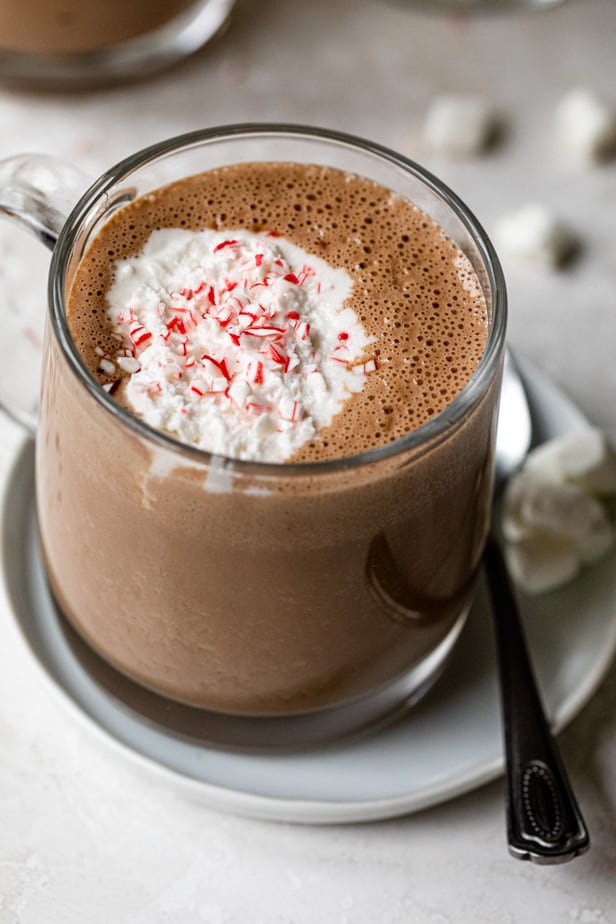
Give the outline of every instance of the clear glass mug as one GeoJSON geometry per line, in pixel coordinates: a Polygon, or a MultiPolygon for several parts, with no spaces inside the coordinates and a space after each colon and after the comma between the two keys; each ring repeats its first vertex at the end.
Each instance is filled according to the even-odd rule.
{"type": "Polygon", "coordinates": [[[1,0],[0,5],[0,80],[20,85],[46,88],[97,85],[142,77],[174,63],[199,49],[226,24],[236,0],[98,0],[1,0]]]}
{"type": "Polygon", "coordinates": [[[150,716],[160,715],[172,701],[179,722],[226,746],[274,747],[304,745],[364,729],[410,706],[439,675],[466,620],[489,523],[496,424],[506,320],[506,294],[500,265],[487,236],[461,200],[421,167],[386,149],[351,136],[296,126],[246,125],[202,131],[167,141],[131,156],[97,180],[65,219],[67,198],[80,180],[70,168],[51,160],[14,159],[0,163],[0,210],[30,228],[53,250],[36,451],[36,492],[42,551],[51,590],[61,612],[105,668],[129,680],[123,685],[150,716]],[[470,258],[484,292],[490,318],[486,350],[471,380],[441,414],[400,439],[350,458],[304,464],[241,462],[186,446],[131,415],[93,380],[71,338],[65,315],[66,300],[78,261],[99,227],[122,205],[162,185],[216,166],[262,160],[325,164],[367,177],[406,197],[433,217],[470,258]]]}

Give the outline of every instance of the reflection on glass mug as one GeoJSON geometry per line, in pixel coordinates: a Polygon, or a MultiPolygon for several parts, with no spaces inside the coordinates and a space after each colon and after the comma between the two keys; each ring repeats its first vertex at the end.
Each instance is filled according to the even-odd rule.
{"type": "Polygon", "coordinates": [[[16,159],[0,164],[0,209],[30,227],[53,249],[37,443],[37,507],[49,586],[67,620],[100,658],[145,691],[227,720],[226,743],[247,744],[262,746],[301,744],[363,729],[407,707],[428,689],[442,670],[468,615],[490,515],[495,428],[506,319],[505,289],[499,263],[482,228],[454,194],[422,168],[389,150],[351,136],[295,126],[251,125],[201,131],[141,151],[107,172],[69,214],[60,194],[80,184],[75,174],[55,161],[16,159]]]}
{"type": "Polygon", "coordinates": [[[127,78],[137,78],[179,60],[200,48],[226,23],[236,0],[97,0],[3,0],[0,4],[0,78],[25,85],[58,86],[101,84],[127,78]]]}

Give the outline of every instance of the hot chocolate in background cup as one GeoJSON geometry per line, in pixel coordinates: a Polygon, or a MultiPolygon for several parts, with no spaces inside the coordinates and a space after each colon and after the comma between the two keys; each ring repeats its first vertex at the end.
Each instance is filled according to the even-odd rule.
{"type": "Polygon", "coordinates": [[[225,745],[270,747],[305,745],[362,730],[408,707],[426,691],[442,670],[467,618],[490,516],[495,433],[506,318],[505,288],[498,261],[484,231],[456,196],[422,168],[393,152],[351,136],[293,126],[248,125],[197,132],[149,148],[115,166],[88,190],[65,221],[66,204],[59,197],[76,179],[62,164],[15,159],[0,165],[0,210],[32,228],[53,250],[36,450],[36,491],[42,550],[50,586],[62,614],[97,655],[144,690],[201,711],[206,738],[208,716],[225,717],[225,745]],[[430,215],[469,259],[486,300],[488,333],[485,351],[469,381],[441,413],[401,438],[351,457],[303,463],[240,461],[183,444],[130,413],[96,382],[86,367],[67,325],[66,303],[79,261],[101,228],[124,204],[168,184],[217,167],[258,161],[326,165],[377,182],[430,215]]]}
{"type": "Polygon", "coordinates": [[[176,62],[199,49],[225,25],[236,0],[96,0],[3,0],[0,4],[0,80],[21,85],[45,88],[82,87],[141,77],[176,62]]]}

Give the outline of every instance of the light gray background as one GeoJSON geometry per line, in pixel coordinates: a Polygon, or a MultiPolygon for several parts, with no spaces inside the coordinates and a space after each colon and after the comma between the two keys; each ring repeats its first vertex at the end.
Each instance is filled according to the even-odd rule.
{"type": "MultiPolygon", "coordinates": [[[[584,83],[616,103],[616,4],[611,0],[573,0],[550,12],[475,19],[434,18],[379,0],[240,1],[228,31],[194,60],[145,84],[83,95],[39,95],[0,90],[0,155],[42,150],[75,161],[92,176],[142,145],[197,127],[244,120],[287,120],[334,127],[366,136],[418,157],[458,191],[490,231],[501,214],[530,200],[550,205],[578,234],[583,246],[577,263],[559,273],[531,270],[505,260],[511,300],[510,342],[552,376],[594,421],[616,436],[616,164],[585,171],[571,168],[555,145],[551,122],[556,101],[570,87],[584,83]],[[477,92],[492,101],[508,126],[502,145],[483,159],[454,163],[424,155],[418,139],[424,114],[433,94],[452,91],[477,92]]],[[[616,670],[562,739],[561,746],[593,834],[592,852],[570,866],[543,869],[509,860],[504,844],[501,782],[445,805],[396,822],[345,828],[302,828],[247,821],[203,809],[140,774],[89,738],[46,697],[7,613],[0,612],[0,924],[213,924],[338,922],[348,924],[471,924],[616,924],[616,670]]],[[[45,255],[4,225],[0,226],[0,286],[3,304],[35,315],[44,298],[45,255]]],[[[0,470],[6,470],[19,438],[16,426],[0,420],[0,470]]]]}

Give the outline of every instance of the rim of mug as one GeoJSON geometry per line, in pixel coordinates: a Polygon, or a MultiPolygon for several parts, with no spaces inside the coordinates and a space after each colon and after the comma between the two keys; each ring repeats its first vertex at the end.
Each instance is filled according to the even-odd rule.
{"type": "Polygon", "coordinates": [[[492,244],[482,226],[462,200],[444,183],[416,162],[382,145],[348,133],[290,123],[234,123],[185,133],[146,147],[122,160],[101,175],[79,200],[65,222],[53,252],[49,277],[49,300],[51,320],[56,339],[69,366],[92,397],[123,426],[149,442],[206,466],[214,464],[230,468],[238,474],[293,477],[339,472],[383,461],[443,438],[485,391],[504,350],[507,313],[507,293],[502,267],[492,244]],[[304,462],[280,462],[247,460],[212,452],[184,442],[151,426],[125,408],[100,386],[85,364],[69,331],[64,294],[66,273],[77,235],[91,210],[111,189],[139,168],[180,151],[243,136],[253,139],[279,136],[329,143],[339,147],[358,149],[400,168],[428,187],[450,209],[467,229],[482,259],[492,297],[492,319],[485,350],[472,376],[451,402],[433,418],[397,439],[357,454],[333,459],[304,462]]]}

